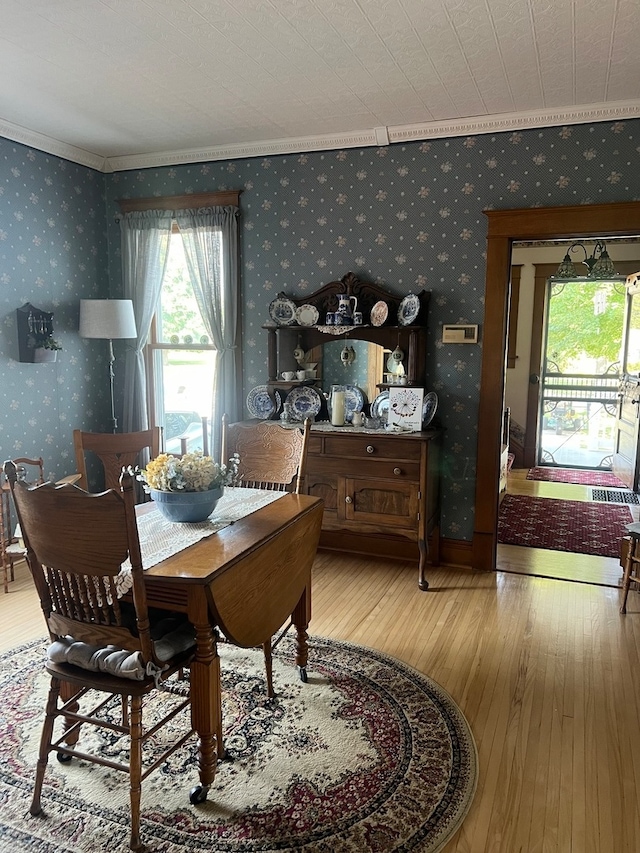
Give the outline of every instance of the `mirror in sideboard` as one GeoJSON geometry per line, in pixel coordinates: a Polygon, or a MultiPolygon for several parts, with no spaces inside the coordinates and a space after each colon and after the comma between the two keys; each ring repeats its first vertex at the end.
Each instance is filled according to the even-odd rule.
{"type": "Polygon", "coordinates": [[[381,390],[376,386],[383,382],[385,368],[384,364],[389,353],[382,346],[363,340],[354,340],[341,338],[313,348],[309,352],[307,360],[311,362],[317,362],[318,383],[327,394],[333,384],[355,385],[364,392],[367,402],[371,403],[381,390]],[[344,364],[341,360],[341,353],[345,346],[352,347],[356,357],[351,364],[344,364]]]}

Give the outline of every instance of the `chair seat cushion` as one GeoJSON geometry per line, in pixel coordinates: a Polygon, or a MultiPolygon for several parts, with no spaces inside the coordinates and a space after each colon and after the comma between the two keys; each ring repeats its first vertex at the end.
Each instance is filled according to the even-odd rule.
{"type": "MultiPolygon", "coordinates": [[[[48,647],[48,659],[55,663],[68,663],[90,671],[104,672],[117,677],[141,680],[156,673],[157,667],[152,663],[146,667],[140,651],[121,650],[112,645],[101,647],[74,640],[70,635],[56,640],[48,647]]],[[[184,617],[167,613],[164,619],[152,626],[152,640],[156,657],[160,662],[165,663],[195,647],[195,634],[193,626],[184,617]]]]}

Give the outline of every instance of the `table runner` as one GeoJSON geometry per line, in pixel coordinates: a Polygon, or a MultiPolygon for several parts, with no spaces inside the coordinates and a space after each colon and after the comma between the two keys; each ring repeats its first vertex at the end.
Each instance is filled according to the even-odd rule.
{"type": "MultiPolygon", "coordinates": [[[[156,509],[137,517],[137,522],[143,567],[146,570],[178,552],[223,529],[238,520],[254,512],[285,495],[285,492],[237,487],[225,487],[223,496],[208,519],[199,523],[178,523],[169,521],[156,509]]],[[[130,560],[123,562],[121,573],[116,577],[116,589],[120,597],[132,587],[130,560]]]]}

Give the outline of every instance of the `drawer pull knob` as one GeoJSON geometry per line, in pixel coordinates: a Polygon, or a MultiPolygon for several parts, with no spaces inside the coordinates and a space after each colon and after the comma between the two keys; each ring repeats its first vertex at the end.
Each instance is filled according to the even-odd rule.
{"type": "Polygon", "coordinates": [[[394,475],[401,475],[402,471],[400,468],[396,467],[393,470],[394,475]]]}
{"type": "Polygon", "coordinates": [[[353,500],[351,496],[346,496],[345,501],[345,503],[350,504],[354,503],[353,502],[353,500]]]}
{"type": "Polygon", "coordinates": [[[371,454],[375,452],[375,450],[374,446],[370,445],[369,444],[366,448],[367,453],[371,454]]]}

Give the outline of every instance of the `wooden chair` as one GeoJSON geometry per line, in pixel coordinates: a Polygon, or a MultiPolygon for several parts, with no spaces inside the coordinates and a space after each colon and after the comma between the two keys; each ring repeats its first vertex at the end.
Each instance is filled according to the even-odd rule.
{"type": "Polygon", "coordinates": [[[624,566],[622,586],[622,598],[620,608],[620,614],[626,614],[626,607],[629,590],[631,583],[633,583],[640,587],[640,522],[632,522],[626,526],[626,533],[629,538],[627,545],[624,566]]]}
{"type": "Polygon", "coordinates": [[[88,491],[88,483],[86,465],[86,453],[91,452],[101,460],[104,471],[106,489],[118,489],[122,467],[132,467],[139,463],[145,464],[140,458],[142,451],[149,450],[150,458],[155,458],[160,452],[161,439],[159,426],[142,431],[129,433],[92,433],[74,429],[73,438],[77,469],[81,476],[78,486],[88,491]]]}
{"type": "Polygon", "coordinates": [[[229,424],[226,413],[222,419],[221,450],[221,459],[224,463],[235,453],[239,453],[240,459],[238,474],[241,486],[248,488],[301,492],[304,480],[310,423],[308,418],[301,429],[284,427],[275,421],[245,422],[229,424]]]}
{"type": "MultiPolygon", "coordinates": [[[[239,456],[238,485],[242,487],[301,493],[304,483],[308,443],[311,421],[307,418],[301,428],[285,428],[278,423],[269,421],[229,423],[226,413],[222,419],[221,446],[221,460],[226,463],[236,452],[239,456]]],[[[290,628],[288,624],[277,637],[263,643],[268,697],[274,698],[272,671],[272,652],[290,628]]]]}
{"type": "MultiPolygon", "coordinates": [[[[8,582],[15,580],[14,563],[25,556],[25,547],[12,532],[12,525],[10,491],[10,486],[6,480],[1,480],[0,485],[1,489],[0,498],[0,542],[4,587],[4,592],[8,594],[8,582]]],[[[22,457],[13,460],[16,466],[18,479],[23,480],[30,484],[44,483],[44,463],[42,457],[34,459],[22,457]]]]}
{"type": "Polygon", "coordinates": [[[130,846],[134,851],[143,849],[140,839],[140,801],[142,780],[162,761],[184,743],[192,733],[191,727],[147,768],[142,767],[142,746],[163,725],[189,706],[190,698],[181,696],[162,709],[163,717],[147,730],[143,729],[142,700],[190,662],[196,649],[192,627],[182,615],[165,613],[162,622],[155,622],[148,611],[135,512],[132,475],[123,472],[121,489],[90,495],[72,484],[56,485],[49,483],[33,487],[17,481],[15,463],[6,461],[4,469],[10,483],[27,551],[27,561],[36,586],[51,641],[45,666],[51,678],[30,811],[33,816],[41,813],[41,792],[49,752],[55,752],[60,761],[69,761],[73,756],[128,773],[130,781],[131,825],[130,846]],[[76,749],[81,727],[88,724],[130,736],[129,761],[123,764],[111,756],[91,755],[76,749]],[[115,580],[127,555],[131,564],[133,605],[118,599],[115,580]],[[123,717],[116,713],[105,723],[105,707],[113,695],[121,697],[123,717]],[[57,717],[64,717],[63,731],[54,735],[54,725],[57,717]],[[85,696],[90,689],[111,695],[97,697],[85,696]]]}

